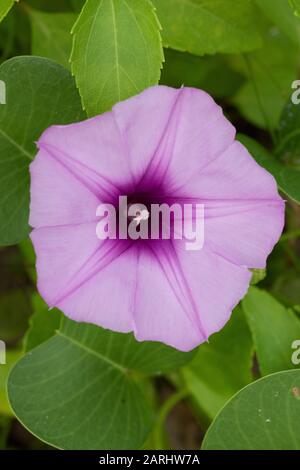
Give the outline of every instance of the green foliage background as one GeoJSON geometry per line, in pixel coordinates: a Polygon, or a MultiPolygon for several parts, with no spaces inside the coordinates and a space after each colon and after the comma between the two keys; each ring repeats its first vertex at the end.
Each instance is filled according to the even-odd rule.
{"type": "Polygon", "coordinates": [[[0,365],[0,449],[31,449],[55,447],[65,449],[162,449],[185,448],[220,449],[300,449],[300,370],[293,357],[300,360],[294,343],[300,338],[300,104],[293,104],[290,98],[300,84],[293,84],[300,76],[300,2],[295,0],[21,0],[0,0],[0,80],[6,83],[6,103],[0,105],[0,337],[7,345],[7,365],[0,365]],[[29,183],[28,167],[35,155],[35,140],[48,125],[74,122],[109,110],[113,104],[158,83],[179,87],[183,85],[205,89],[220,104],[239,132],[239,138],[259,163],[273,174],[287,203],[285,232],[269,258],[266,272],[253,272],[253,284],[224,329],[191,353],[182,353],[157,343],[137,343],[132,336],[113,333],[91,325],[78,324],[66,319],[58,310],[49,310],[37,293],[34,254],[28,237],[29,183]]]}

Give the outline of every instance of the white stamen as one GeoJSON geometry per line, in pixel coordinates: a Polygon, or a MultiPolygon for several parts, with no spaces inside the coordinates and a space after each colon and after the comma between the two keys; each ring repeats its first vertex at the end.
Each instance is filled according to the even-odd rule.
{"type": "Polygon", "coordinates": [[[148,210],[146,209],[144,209],[139,212],[134,219],[138,225],[140,224],[141,220],[146,220],[148,219],[150,215],[148,210]]]}

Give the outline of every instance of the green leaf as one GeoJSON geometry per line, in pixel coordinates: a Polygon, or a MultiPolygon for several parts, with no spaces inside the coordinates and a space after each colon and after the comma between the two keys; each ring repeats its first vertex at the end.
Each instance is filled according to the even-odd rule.
{"type": "Polygon", "coordinates": [[[281,113],[291,93],[291,84],[298,77],[299,57],[300,49],[275,27],[270,27],[267,32],[264,45],[261,49],[248,54],[240,58],[238,57],[233,59],[239,71],[243,71],[248,80],[238,91],[232,102],[236,105],[243,116],[252,123],[262,128],[273,129],[278,127],[281,113]]]}
{"type": "Polygon", "coordinates": [[[228,402],[215,419],[205,436],[202,446],[202,450],[300,450],[300,370],[293,371],[284,371],[267,376],[247,386],[243,389],[228,402]]]}
{"type": "Polygon", "coordinates": [[[85,5],[74,27],[73,49],[71,58],[72,64],[72,71],[75,76],[84,106],[90,116],[98,114],[108,110],[116,103],[140,92],[147,87],[158,83],[163,57],[158,21],[151,3],[147,0],[87,0],[85,5]]]}
{"type": "Polygon", "coordinates": [[[198,0],[152,0],[157,10],[158,18],[162,25],[162,34],[164,46],[182,51],[186,51],[198,55],[220,53],[235,53],[252,50],[260,47],[262,43],[258,26],[257,12],[251,0],[198,0]]]}
{"type": "Polygon", "coordinates": [[[25,11],[25,9],[17,6],[16,8],[12,8],[0,24],[0,64],[12,56],[27,55],[31,52],[30,38],[30,22],[28,16],[25,11]]]}
{"type": "Polygon", "coordinates": [[[36,152],[35,142],[46,128],[53,124],[65,124],[84,119],[85,115],[82,110],[79,97],[72,77],[63,67],[47,59],[34,57],[19,57],[9,60],[0,66],[0,79],[6,83],[6,105],[0,105],[0,163],[1,167],[0,186],[0,244],[5,245],[14,244],[25,238],[29,231],[28,221],[29,205],[29,176],[28,167],[36,152]]]}
{"type": "Polygon", "coordinates": [[[256,0],[256,4],[260,7],[266,16],[269,20],[280,28],[282,32],[283,32],[297,45],[299,45],[300,37],[300,22],[295,16],[289,4],[286,0],[256,0]]]}
{"type": "Polygon", "coordinates": [[[286,272],[277,278],[272,288],[271,293],[281,302],[285,305],[289,307],[297,308],[300,304],[300,278],[298,274],[298,277],[292,269],[289,273],[288,269],[286,272]]]}
{"type": "Polygon", "coordinates": [[[300,0],[289,0],[290,5],[293,10],[295,15],[299,17],[300,17],[300,0]]]}
{"type": "Polygon", "coordinates": [[[177,88],[183,86],[201,88],[209,93],[216,98],[226,98],[234,94],[244,81],[244,77],[233,69],[227,61],[227,56],[220,55],[201,57],[187,53],[180,52],[172,49],[165,49],[165,63],[162,72],[160,83],[177,88]],[[219,79],[222,75],[222,80],[219,79]]]}
{"type": "MultiPolygon", "coordinates": [[[[52,12],[58,12],[69,11],[70,7],[70,0],[26,0],[26,6],[22,5],[25,9],[27,5],[35,9],[38,9],[43,11],[52,12]]],[[[78,1],[80,0],[75,0],[78,1]]]]}
{"type": "Polygon", "coordinates": [[[13,415],[11,408],[8,401],[6,392],[7,384],[7,379],[10,371],[14,365],[22,356],[22,351],[18,349],[9,350],[9,348],[6,352],[6,364],[0,364],[0,414],[9,415],[13,415]]]}
{"type": "Polygon", "coordinates": [[[298,169],[300,169],[300,104],[296,105],[290,99],[285,107],[281,116],[279,127],[279,141],[276,150],[277,155],[289,165],[298,165],[298,169]]]}
{"type": "Polygon", "coordinates": [[[192,358],[193,353],[183,353],[158,343],[147,342],[138,343],[131,334],[114,333],[93,325],[81,324],[65,319],[56,335],[49,340],[28,353],[14,368],[9,379],[8,388],[10,403],[19,420],[34,434],[44,441],[63,449],[134,449],[140,447],[146,439],[153,422],[152,411],[137,380],[138,374],[148,374],[167,371],[180,366],[192,358]]]}
{"type": "Polygon", "coordinates": [[[255,140],[247,136],[239,134],[238,139],[241,143],[245,145],[256,161],[274,176],[280,189],[288,196],[296,202],[300,203],[300,170],[286,166],[277,159],[271,154],[255,140]]]}
{"type": "Polygon", "coordinates": [[[46,341],[54,335],[56,330],[58,329],[61,321],[62,315],[59,310],[55,309],[50,309],[39,295],[35,294],[32,299],[33,307],[33,314],[30,319],[30,325],[28,330],[24,339],[24,350],[27,352],[33,349],[39,345],[46,341]]]}
{"type": "Polygon", "coordinates": [[[0,9],[0,23],[7,14],[14,4],[15,1],[19,1],[17,0],[1,0],[0,9]]]}
{"type": "Polygon", "coordinates": [[[230,320],[224,328],[219,332],[211,336],[208,343],[205,343],[200,346],[196,355],[190,363],[182,369],[182,373],[185,383],[201,413],[212,420],[220,409],[226,402],[233,395],[252,380],[251,372],[253,347],[251,335],[241,308],[237,307],[234,311],[230,320]]]}
{"type": "Polygon", "coordinates": [[[276,300],[268,293],[255,287],[251,287],[242,302],[242,306],[246,315],[250,329],[252,333],[256,352],[261,373],[265,375],[282,370],[292,369],[298,367],[292,363],[292,356],[293,352],[292,345],[294,341],[300,339],[300,321],[291,309],[287,309],[276,300]]]}
{"type": "Polygon", "coordinates": [[[69,59],[72,47],[72,41],[71,30],[76,20],[77,15],[72,13],[47,13],[31,9],[28,9],[32,27],[32,54],[34,55],[46,57],[55,61],[67,68],[70,68],[69,59]]]}
{"type": "Polygon", "coordinates": [[[74,11],[79,12],[81,11],[84,5],[86,0],[70,0],[70,2],[74,10],[74,11]]]}

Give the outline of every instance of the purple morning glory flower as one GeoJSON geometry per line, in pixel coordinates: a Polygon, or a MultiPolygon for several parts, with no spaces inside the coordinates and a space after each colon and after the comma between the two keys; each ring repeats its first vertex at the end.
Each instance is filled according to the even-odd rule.
{"type": "Polygon", "coordinates": [[[138,340],[158,340],[186,352],[207,339],[211,334],[221,329],[228,320],[232,310],[247,291],[251,277],[250,268],[264,268],[267,257],[282,232],[284,221],[284,202],[278,194],[274,178],[255,162],[243,145],[235,140],[235,129],[224,116],[221,109],[208,94],[200,90],[188,88],[175,89],[157,85],[115,106],[112,111],[82,122],[65,126],[53,126],[46,130],[38,142],[39,153],[31,166],[31,196],[30,225],[34,228],[31,235],[37,256],[38,289],[49,306],[58,306],[68,317],[80,322],[90,322],[118,332],[133,332],[138,340]],[[113,204],[116,208],[119,195],[126,195],[130,204],[140,203],[148,208],[152,203],[182,204],[193,201],[204,204],[204,247],[196,252],[186,250],[184,241],[173,238],[153,240],[110,239],[100,240],[96,235],[97,218],[96,213],[99,203],[113,204]]]}

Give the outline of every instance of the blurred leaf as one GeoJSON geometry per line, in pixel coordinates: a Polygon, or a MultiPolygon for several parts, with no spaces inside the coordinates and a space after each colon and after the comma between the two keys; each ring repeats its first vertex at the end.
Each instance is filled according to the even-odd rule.
{"type": "Polygon", "coordinates": [[[292,344],[295,340],[300,339],[300,321],[291,309],[287,309],[276,300],[268,293],[255,287],[251,287],[242,302],[242,306],[244,310],[252,334],[259,365],[262,375],[266,375],[277,371],[291,369],[296,367],[291,360],[293,351],[292,344]]]}
{"type": "Polygon", "coordinates": [[[287,166],[282,163],[271,154],[255,140],[247,136],[239,134],[238,139],[242,144],[246,146],[249,151],[256,161],[274,176],[280,189],[293,200],[300,203],[300,170],[295,169],[287,166]]]}
{"type": "Polygon", "coordinates": [[[162,72],[160,83],[177,88],[183,86],[194,87],[203,89],[216,98],[225,98],[233,95],[242,84],[245,78],[242,75],[231,68],[225,56],[221,55],[202,57],[169,49],[165,49],[165,63],[162,72]],[[222,75],[222,80],[219,79],[222,75]]]}
{"type": "Polygon", "coordinates": [[[281,276],[277,278],[272,288],[272,293],[279,301],[283,302],[286,306],[293,307],[300,305],[300,278],[295,276],[294,272],[290,273],[286,273],[281,276]]]}
{"type": "Polygon", "coordinates": [[[5,17],[5,18],[0,25],[0,61],[2,62],[8,58],[12,52],[14,47],[15,33],[15,26],[14,15],[10,14],[5,17]]]}
{"type": "Polygon", "coordinates": [[[279,140],[276,152],[280,158],[290,165],[299,165],[300,170],[300,105],[295,105],[289,100],[285,107],[281,116],[279,128],[279,140]]]}
{"type": "Polygon", "coordinates": [[[70,1],[68,0],[26,0],[26,4],[35,9],[37,9],[50,12],[54,12],[69,11],[70,7],[70,1]]]}
{"type": "Polygon", "coordinates": [[[268,258],[267,269],[267,274],[266,278],[263,282],[264,287],[272,289],[271,288],[274,284],[279,276],[284,272],[289,270],[289,269],[295,272],[294,268],[290,266],[290,261],[286,254],[285,248],[283,243],[277,243],[268,258]]]}
{"type": "Polygon", "coordinates": [[[71,30],[76,20],[77,15],[72,13],[48,13],[37,11],[30,9],[29,12],[32,28],[32,54],[34,55],[46,57],[55,61],[67,68],[70,68],[69,59],[72,47],[72,41],[71,30]]]}
{"type": "Polygon", "coordinates": [[[30,23],[27,15],[23,8],[16,7],[10,10],[8,14],[0,24],[0,63],[12,56],[25,55],[29,54],[31,49],[30,44],[30,23]]]}
{"type": "Polygon", "coordinates": [[[55,332],[59,327],[62,316],[61,312],[55,308],[50,310],[48,306],[38,294],[35,294],[32,299],[33,309],[33,314],[30,319],[30,326],[28,330],[24,339],[24,349],[26,353],[46,341],[53,336],[54,336],[55,332]]]}
{"type": "Polygon", "coordinates": [[[81,108],[80,100],[73,80],[69,72],[59,65],[44,58],[32,57],[17,57],[2,64],[0,68],[0,79],[6,83],[7,96],[6,98],[7,104],[0,106],[0,162],[1,166],[0,189],[0,244],[6,245],[17,243],[26,237],[29,231],[28,223],[29,201],[29,176],[28,167],[36,152],[35,142],[43,131],[52,124],[64,124],[84,119],[85,116],[81,108]]]}
{"type": "Polygon", "coordinates": [[[228,402],[218,415],[207,432],[202,445],[202,450],[300,450],[300,370],[293,371],[284,371],[267,376],[247,386],[243,389],[228,402]]]}
{"type": "Polygon", "coordinates": [[[261,47],[262,43],[258,25],[257,12],[251,0],[198,0],[151,0],[157,9],[157,14],[162,26],[162,33],[164,46],[198,55],[219,53],[235,53],[252,50],[261,47]]]}
{"type": "Polygon", "coordinates": [[[30,431],[44,441],[64,449],[130,449],[140,447],[146,439],[152,423],[152,411],[135,377],[139,373],[147,374],[167,371],[180,366],[192,358],[193,353],[183,353],[159,343],[149,342],[139,343],[129,334],[114,333],[100,328],[94,325],[79,324],[65,318],[61,327],[55,336],[30,352],[18,363],[11,373],[8,386],[10,402],[18,418],[30,431]]]}
{"type": "Polygon", "coordinates": [[[260,127],[273,129],[278,127],[280,116],[286,102],[290,96],[291,84],[297,77],[298,72],[300,48],[296,46],[284,35],[278,31],[276,27],[272,27],[268,31],[264,45],[262,48],[246,55],[242,58],[235,58],[236,65],[240,71],[244,70],[245,76],[248,76],[248,82],[241,87],[232,101],[238,108],[241,113],[247,120],[260,127]]]}
{"type": "Polygon", "coordinates": [[[293,308],[293,309],[298,317],[300,316],[300,305],[295,305],[293,308]]]}
{"type": "Polygon", "coordinates": [[[6,342],[15,342],[20,339],[28,328],[28,321],[31,310],[31,304],[26,290],[22,289],[12,289],[8,291],[0,294],[0,339],[6,342]]]}
{"type": "Polygon", "coordinates": [[[290,5],[293,10],[295,15],[299,17],[300,17],[300,0],[289,0],[290,5]]]}
{"type": "Polygon", "coordinates": [[[70,2],[74,10],[74,11],[79,12],[81,11],[84,5],[86,0],[70,0],[70,2]]]}
{"type": "Polygon", "coordinates": [[[87,0],[85,5],[74,27],[73,49],[71,58],[72,64],[72,71],[75,76],[85,109],[90,117],[108,110],[116,103],[138,93],[159,81],[163,57],[159,26],[153,7],[147,0],[109,0],[105,1],[87,0]]]}
{"type": "Polygon", "coordinates": [[[261,8],[265,15],[287,35],[296,45],[299,45],[300,39],[300,22],[295,16],[288,2],[284,0],[256,0],[256,4],[261,8]]]}
{"type": "Polygon", "coordinates": [[[13,9],[11,13],[14,15],[15,21],[15,36],[14,55],[25,55],[30,54],[30,48],[31,44],[30,35],[30,22],[27,14],[23,9],[18,7],[13,9]]]}
{"type": "Polygon", "coordinates": [[[23,261],[16,247],[9,247],[5,248],[0,248],[0,257],[1,261],[0,266],[0,340],[4,340],[9,345],[14,345],[21,339],[28,327],[28,321],[31,310],[31,304],[30,299],[31,295],[30,290],[31,287],[25,270],[23,265],[23,261]]]}
{"type": "MultiPolygon", "coordinates": [[[[0,415],[0,450],[5,450],[6,448],[6,443],[8,435],[10,428],[11,420],[9,417],[2,415],[0,415]]],[[[1,395],[1,391],[0,393],[1,395]]]]}
{"type": "Polygon", "coordinates": [[[14,4],[15,1],[19,1],[17,0],[1,0],[0,7],[0,21],[4,20],[3,19],[7,14],[14,4]]]}
{"type": "Polygon", "coordinates": [[[13,350],[6,350],[6,364],[0,365],[0,414],[12,416],[13,413],[7,399],[6,391],[7,379],[10,371],[14,365],[22,356],[22,351],[17,349],[13,350]]]}
{"type": "Polygon", "coordinates": [[[222,330],[209,338],[209,342],[200,345],[197,353],[193,360],[186,366],[182,370],[184,381],[196,404],[202,412],[211,420],[230,397],[252,380],[251,371],[252,361],[253,345],[251,335],[242,311],[238,306],[234,311],[230,320],[222,330]]]}
{"type": "Polygon", "coordinates": [[[0,255],[1,259],[0,268],[0,292],[7,292],[14,289],[26,289],[31,287],[25,267],[23,261],[23,259],[17,246],[10,247],[0,247],[0,255]]]}

